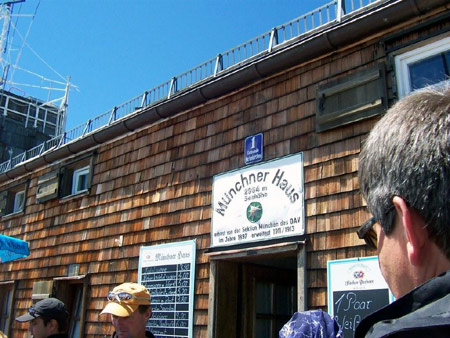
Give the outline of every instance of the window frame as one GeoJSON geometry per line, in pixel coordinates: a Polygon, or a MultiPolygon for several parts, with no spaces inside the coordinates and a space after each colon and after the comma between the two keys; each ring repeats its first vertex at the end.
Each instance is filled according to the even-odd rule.
{"type": "Polygon", "coordinates": [[[450,35],[445,37],[442,37],[438,40],[435,39],[419,46],[412,47],[410,46],[407,51],[394,56],[395,71],[397,86],[398,98],[402,98],[412,92],[410,78],[409,65],[416,62],[450,50],[450,35]]]}
{"type": "Polygon", "coordinates": [[[67,163],[62,165],[59,170],[58,195],[60,199],[64,199],[73,197],[89,193],[91,185],[93,168],[94,158],[94,154],[89,154],[89,155],[79,158],[67,163]],[[87,177],[86,182],[87,186],[86,189],[80,190],[75,189],[75,180],[78,180],[81,175],[79,175],[87,170],[87,177]]]}
{"type": "Polygon", "coordinates": [[[25,190],[26,189],[15,192],[14,197],[13,208],[12,206],[13,212],[11,213],[15,213],[20,212],[24,210],[25,202],[25,190]],[[22,197],[21,201],[19,200],[19,196],[23,196],[22,197]]]}
{"type": "Polygon", "coordinates": [[[90,185],[89,182],[90,176],[90,172],[91,170],[90,165],[88,165],[74,170],[73,173],[72,178],[72,182],[71,195],[75,195],[81,193],[82,193],[88,190],[90,185]],[[84,184],[82,185],[86,186],[81,188],[83,189],[79,189],[79,185],[81,177],[86,177],[85,180],[84,184]]]}

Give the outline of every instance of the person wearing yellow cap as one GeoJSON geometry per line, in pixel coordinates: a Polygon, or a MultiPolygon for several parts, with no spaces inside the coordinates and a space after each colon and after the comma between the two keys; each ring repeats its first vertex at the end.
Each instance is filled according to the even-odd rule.
{"type": "Polygon", "coordinates": [[[108,293],[108,303],[100,314],[110,314],[112,323],[116,331],[112,335],[113,338],[144,338],[146,337],[155,338],[151,332],[146,330],[146,324],[152,314],[150,298],[150,293],[143,285],[135,283],[123,283],[108,293]]]}

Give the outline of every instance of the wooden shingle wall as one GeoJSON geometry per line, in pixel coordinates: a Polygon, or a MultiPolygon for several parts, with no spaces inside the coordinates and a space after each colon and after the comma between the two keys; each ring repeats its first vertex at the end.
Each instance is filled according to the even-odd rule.
{"type": "MultiPolygon", "coordinates": [[[[204,253],[210,246],[212,175],[243,167],[243,142],[245,137],[260,132],[264,133],[265,161],[298,152],[304,152],[306,201],[307,261],[308,308],[327,308],[326,265],[328,260],[371,255],[356,236],[354,229],[369,217],[358,190],[357,171],[361,142],[378,118],[365,120],[320,133],[315,132],[316,89],[318,85],[386,61],[386,56],[379,52],[378,40],[374,39],[343,48],[335,53],[299,66],[188,111],[180,112],[177,116],[108,142],[95,149],[92,186],[89,194],[63,200],[55,199],[40,204],[36,202],[37,179],[59,165],[53,164],[27,175],[31,179],[24,214],[2,218],[0,226],[3,234],[22,238],[30,242],[31,255],[26,259],[0,265],[0,280],[18,280],[14,317],[24,313],[30,304],[33,282],[67,276],[68,264],[80,263],[80,275],[88,275],[89,284],[85,334],[90,337],[101,337],[112,332],[107,316],[99,316],[109,290],[121,282],[138,280],[139,247],[192,239],[197,239],[194,316],[194,337],[206,337],[208,321],[209,259],[204,253]],[[116,240],[123,234],[123,245],[119,246],[116,240]]],[[[14,322],[14,337],[24,335],[27,327],[14,322]]]]}

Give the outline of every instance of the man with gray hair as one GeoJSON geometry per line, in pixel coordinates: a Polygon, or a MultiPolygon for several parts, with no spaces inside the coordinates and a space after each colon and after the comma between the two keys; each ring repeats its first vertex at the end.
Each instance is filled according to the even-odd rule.
{"type": "Polygon", "coordinates": [[[359,162],[359,184],[369,210],[375,216],[358,229],[358,235],[377,248],[381,272],[395,297],[396,301],[363,319],[356,330],[355,337],[450,337],[450,88],[441,86],[419,90],[397,102],[375,126],[364,143],[359,162]]]}

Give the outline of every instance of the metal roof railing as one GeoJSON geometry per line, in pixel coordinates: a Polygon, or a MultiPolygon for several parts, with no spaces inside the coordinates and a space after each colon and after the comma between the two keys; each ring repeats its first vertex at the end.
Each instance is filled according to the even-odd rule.
{"type": "Polygon", "coordinates": [[[312,31],[331,22],[340,22],[343,15],[348,14],[381,0],[334,0],[291,21],[276,27],[270,31],[260,35],[209,60],[141,94],[86,122],[67,131],[63,134],[55,137],[5,162],[0,164],[0,174],[13,168],[19,164],[41,155],[45,152],[63,146],[99,129],[110,125],[121,118],[128,116],[141,109],[171,98],[174,95],[201,82],[216,76],[221,72],[243,63],[265,52],[271,52],[273,48],[312,31]]]}

